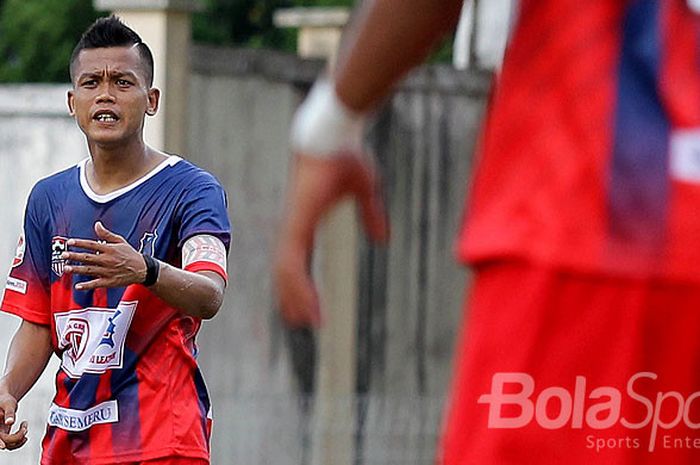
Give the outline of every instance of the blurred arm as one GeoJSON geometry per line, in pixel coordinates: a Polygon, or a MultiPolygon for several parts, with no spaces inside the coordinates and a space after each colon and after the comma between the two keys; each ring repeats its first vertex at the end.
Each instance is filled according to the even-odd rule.
{"type": "Polygon", "coordinates": [[[379,242],[388,238],[388,227],[379,188],[379,176],[371,161],[361,155],[363,116],[388,95],[393,85],[410,70],[425,59],[438,41],[458,23],[463,0],[365,0],[345,35],[336,69],[331,74],[331,86],[317,87],[296,115],[292,133],[292,141],[295,158],[292,164],[291,181],[287,196],[287,208],[275,261],[275,280],[281,313],[291,326],[319,325],[320,321],[318,296],[309,271],[309,262],[317,226],[323,216],[344,197],[352,197],[359,205],[363,223],[370,238],[379,242]]]}
{"type": "Polygon", "coordinates": [[[364,113],[370,110],[388,95],[392,86],[410,70],[425,60],[439,40],[455,27],[459,21],[463,0],[365,0],[344,38],[336,68],[333,74],[339,97],[349,108],[359,113],[364,113]]]}

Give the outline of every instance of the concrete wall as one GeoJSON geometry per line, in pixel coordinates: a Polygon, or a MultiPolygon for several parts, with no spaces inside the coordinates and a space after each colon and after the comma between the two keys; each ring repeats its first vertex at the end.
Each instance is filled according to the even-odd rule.
{"type": "MultiPolygon", "coordinates": [[[[206,48],[197,48],[193,56],[194,73],[192,78],[189,158],[217,175],[226,187],[229,197],[230,216],[234,228],[229,270],[231,277],[224,310],[218,315],[214,324],[206,324],[199,339],[201,350],[200,362],[214,399],[215,424],[213,442],[214,464],[241,463],[302,464],[306,453],[300,434],[307,419],[298,407],[300,403],[285,341],[286,334],[276,314],[270,280],[269,264],[282,205],[281,201],[286,181],[288,124],[300,98],[292,83],[300,76],[296,58],[281,54],[206,48]]],[[[310,77],[318,69],[312,65],[310,77]]]]}
{"type": "MultiPolygon", "coordinates": [[[[67,111],[66,94],[68,87],[61,85],[28,85],[24,86],[0,86],[0,194],[2,198],[0,211],[0,276],[6,276],[14,254],[21,227],[26,199],[34,183],[41,178],[76,163],[88,155],[82,134],[67,111]]],[[[30,394],[21,402],[18,418],[30,420],[30,443],[21,450],[13,453],[3,453],[0,462],[4,465],[23,465],[38,463],[40,441],[45,428],[47,411],[53,394],[53,376],[58,367],[58,359],[54,358],[51,364],[30,394]]],[[[7,346],[20,320],[5,314],[0,314],[0,356],[4,362],[7,346]]]]}

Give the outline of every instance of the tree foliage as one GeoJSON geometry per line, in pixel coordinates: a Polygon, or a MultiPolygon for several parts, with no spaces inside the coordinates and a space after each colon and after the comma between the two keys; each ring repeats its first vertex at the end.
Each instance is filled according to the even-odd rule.
{"type": "MultiPolygon", "coordinates": [[[[71,51],[85,29],[98,17],[105,14],[94,10],[92,0],[0,0],[0,82],[65,82],[69,81],[68,62],[71,51]]],[[[271,23],[275,9],[299,6],[352,6],[354,0],[203,0],[205,11],[193,15],[193,33],[195,41],[213,44],[276,48],[294,51],[296,31],[278,29],[271,23]]]]}
{"type": "Polygon", "coordinates": [[[194,40],[198,42],[225,45],[238,45],[281,49],[291,51],[295,50],[296,38],[295,31],[285,30],[276,28],[273,23],[273,15],[276,10],[281,8],[317,6],[353,6],[354,0],[206,0],[206,10],[195,15],[193,21],[193,32],[194,40]]]}
{"type": "Polygon", "coordinates": [[[68,61],[73,48],[83,32],[99,14],[92,8],[92,0],[0,0],[0,82],[65,82],[69,81],[68,68],[68,61]]]}

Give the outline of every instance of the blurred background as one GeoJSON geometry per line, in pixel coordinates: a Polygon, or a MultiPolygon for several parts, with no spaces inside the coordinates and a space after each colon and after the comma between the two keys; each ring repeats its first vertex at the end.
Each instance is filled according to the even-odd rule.
{"type": "MultiPolygon", "coordinates": [[[[378,113],[367,140],[383,168],[385,193],[392,223],[392,242],[384,248],[365,243],[350,205],[339,208],[323,227],[313,264],[326,312],[326,324],[320,331],[287,331],[278,317],[271,288],[269,264],[282,207],[288,159],[287,136],[292,115],[318,74],[335,55],[353,0],[0,0],[0,256],[0,273],[5,277],[15,250],[27,194],[37,180],[87,157],[84,138],[67,112],[68,62],[72,47],[95,18],[114,12],[135,29],[153,49],[156,61],[156,85],[165,92],[160,114],[147,122],[146,138],[154,147],[179,154],[214,173],[227,189],[234,232],[229,262],[230,283],[223,310],[199,333],[200,362],[214,402],[213,464],[363,464],[432,464],[450,377],[453,346],[462,317],[462,302],[468,275],[452,259],[452,242],[460,222],[473,152],[493,72],[501,61],[511,13],[510,0],[471,3],[465,9],[459,30],[436,51],[428,64],[413,72],[378,113]]],[[[0,462],[7,465],[37,463],[57,365],[56,357],[30,394],[21,402],[19,418],[31,420],[29,444],[19,451],[1,454],[0,462]]],[[[4,314],[0,318],[0,354],[2,358],[19,321],[4,314]]]]}

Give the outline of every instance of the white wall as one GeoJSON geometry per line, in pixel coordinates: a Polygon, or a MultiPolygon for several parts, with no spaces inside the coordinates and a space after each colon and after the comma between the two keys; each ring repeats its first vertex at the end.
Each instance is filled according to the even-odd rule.
{"type": "MultiPolygon", "coordinates": [[[[24,205],[31,188],[38,179],[71,165],[87,156],[87,150],[81,133],[67,112],[66,99],[67,86],[61,85],[19,86],[0,86],[0,196],[0,258],[1,294],[11,261],[14,255],[23,217],[24,205]]],[[[29,442],[22,450],[0,453],[0,462],[4,465],[25,465],[38,463],[41,439],[44,433],[46,413],[53,394],[53,376],[58,365],[56,357],[32,391],[20,404],[18,418],[30,420],[29,442]]],[[[4,362],[8,345],[20,320],[2,313],[0,317],[0,356],[4,362]]]]}

